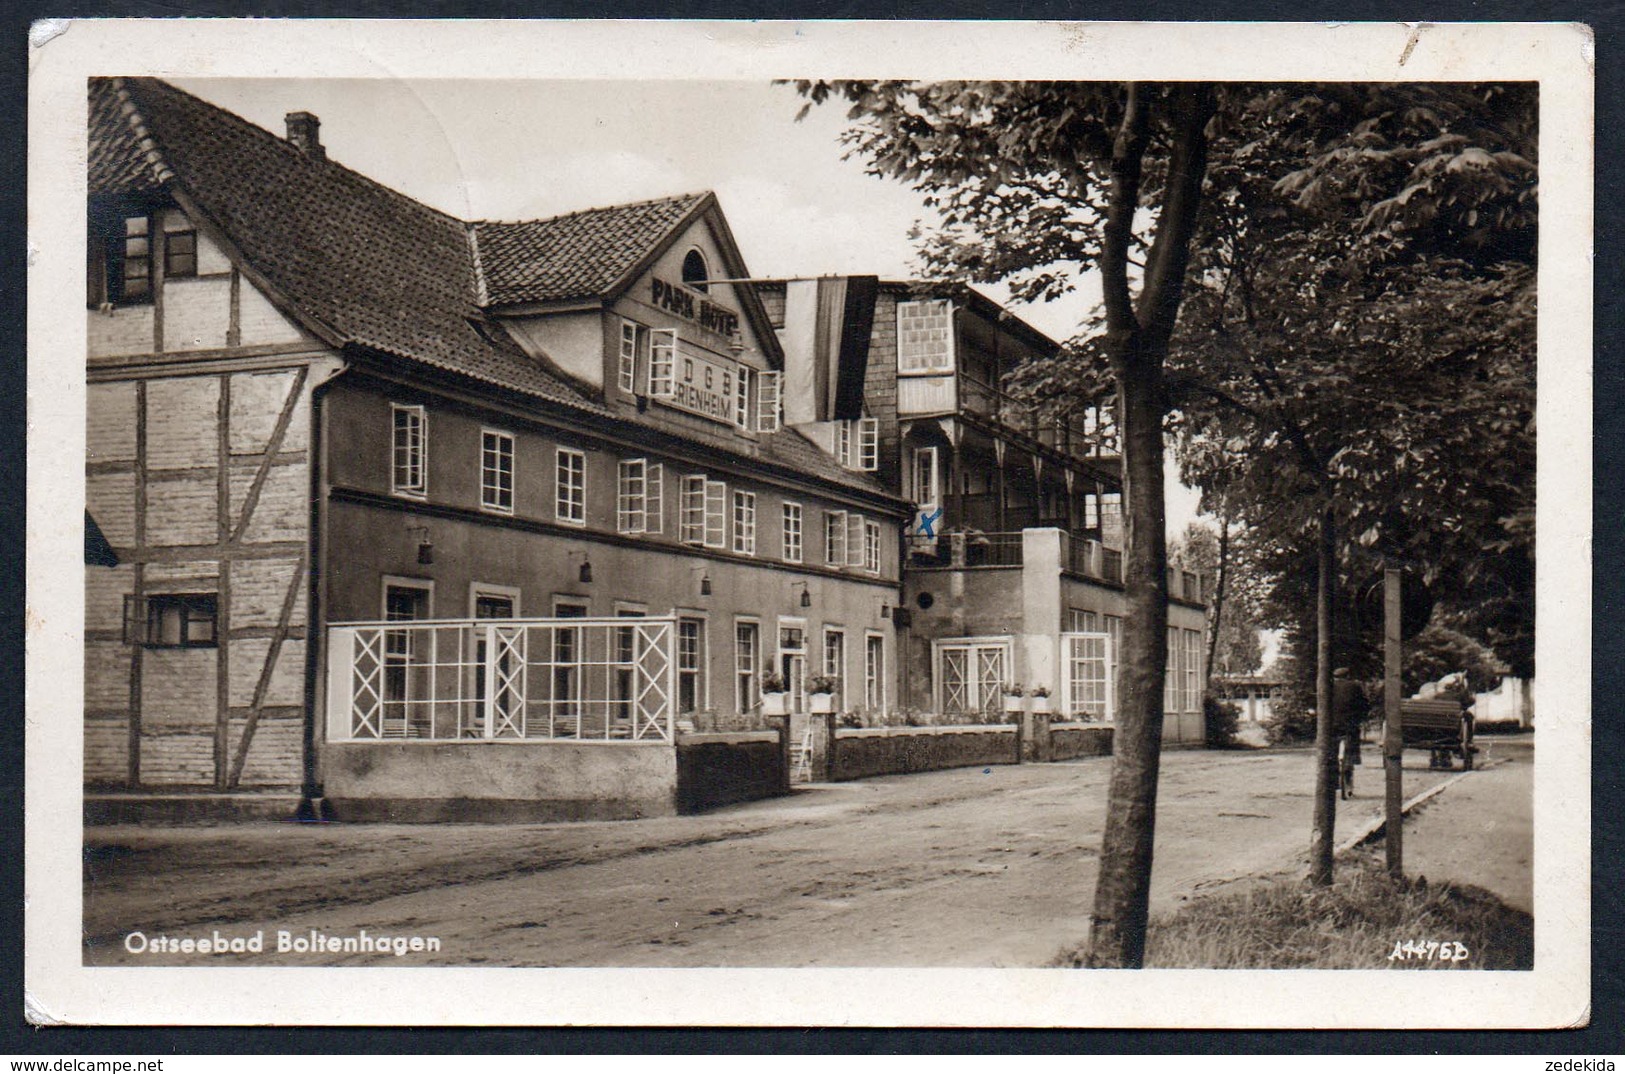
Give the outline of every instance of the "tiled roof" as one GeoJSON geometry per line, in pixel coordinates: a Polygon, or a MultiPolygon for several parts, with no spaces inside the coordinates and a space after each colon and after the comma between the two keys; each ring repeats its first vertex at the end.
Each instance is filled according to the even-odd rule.
{"type": "MultiPolygon", "coordinates": [[[[494,384],[601,413],[606,412],[505,341],[501,333],[482,334],[470,320],[483,316],[476,302],[471,253],[464,224],[335,163],[314,158],[268,132],[159,80],[92,80],[92,121],[118,110],[120,81],[160,160],[207,216],[220,226],[248,262],[299,313],[337,339],[468,375],[494,384]]],[[[110,137],[91,154],[93,176],[104,179],[99,193],[119,192],[120,183],[141,182],[146,176],[136,162],[141,147],[104,122],[91,130],[110,137]]]]}
{"type": "MultiPolygon", "coordinates": [[[[156,79],[95,79],[90,84],[90,192],[99,195],[148,193],[172,178],[296,314],[335,344],[351,343],[596,415],[680,437],[653,418],[616,413],[570,386],[516,347],[496,325],[482,333],[475,245],[494,301],[521,301],[603,294],[711,194],[696,194],[515,224],[466,224],[331,161],[314,158],[257,126],[156,79]]],[[[760,438],[760,460],[848,487],[888,495],[870,475],[848,471],[796,431],[785,430],[760,438]]]]}
{"type": "Polygon", "coordinates": [[[476,222],[473,226],[479,271],[482,275],[487,304],[499,305],[604,296],[688,215],[713,196],[706,193],[694,193],[625,205],[591,209],[543,220],[516,222],[476,222]]]}
{"type": "Polygon", "coordinates": [[[865,472],[848,470],[840,465],[836,460],[794,429],[785,428],[775,433],[762,435],[759,439],[761,458],[765,461],[783,466],[830,481],[889,496],[895,496],[877,478],[865,472]]]}

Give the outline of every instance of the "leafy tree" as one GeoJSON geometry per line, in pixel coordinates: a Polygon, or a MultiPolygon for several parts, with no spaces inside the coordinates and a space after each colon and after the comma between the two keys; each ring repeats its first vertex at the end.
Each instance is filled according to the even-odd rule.
{"type": "MultiPolygon", "coordinates": [[[[1334,483],[1372,482],[1405,503],[1362,459],[1379,457],[1376,431],[1354,445],[1314,440],[1295,399],[1327,400],[1342,388],[1336,370],[1298,377],[1294,355],[1231,341],[1219,352],[1258,394],[1252,399],[1198,379],[1197,347],[1171,348],[1187,284],[1219,287],[1221,323],[1248,292],[1240,267],[1273,256],[1268,242],[1279,232],[1311,255],[1297,283],[1296,313],[1278,322],[1280,339],[1302,343],[1321,336],[1330,318],[1316,289],[1316,272],[1333,270],[1386,306],[1396,323],[1404,319],[1403,284],[1455,264],[1473,272],[1533,249],[1530,180],[1533,157],[1498,143],[1533,144],[1524,128],[1497,116],[1496,93],[1475,88],[1038,82],[1004,83],[798,82],[810,105],[834,98],[849,103],[846,145],[875,172],[921,190],[939,219],[923,233],[926,265],[938,275],[974,282],[1006,281],[1018,299],[1049,299],[1072,289],[1086,266],[1101,272],[1104,308],[1071,349],[1073,401],[1114,393],[1124,465],[1127,598],[1120,711],[1089,954],[1093,965],[1138,966],[1142,962],[1153,839],[1166,655],[1166,548],[1162,525],[1164,423],[1171,410],[1189,408],[1194,436],[1277,465],[1283,529],[1317,533],[1322,613],[1317,631],[1323,714],[1329,710],[1332,586],[1341,531],[1409,548],[1427,541],[1386,516],[1362,529],[1338,529],[1334,483]],[[1252,418],[1250,442],[1196,411],[1198,399],[1252,418]]],[[[1407,459],[1424,464],[1438,423],[1417,422],[1401,431],[1407,459]]],[[[1360,338],[1353,295],[1335,331],[1360,338]]],[[[1336,800],[1322,763],[1316,813],[1336,800]]]]}
{"type": "Polygon", "coordinates": [[[1200,572],[1208,581],[1208,641],[1206,666],[1209,683],[1215,676],[1252,674],[1258,670],[1263,658],[1256,613],[1256,580],[1246,567],[1244,550],[1246,535],[1221,514],[1219,530],[1201,522],[1192,522],[1170,548],[1170,560],[1184,568],[1200,572]]]}

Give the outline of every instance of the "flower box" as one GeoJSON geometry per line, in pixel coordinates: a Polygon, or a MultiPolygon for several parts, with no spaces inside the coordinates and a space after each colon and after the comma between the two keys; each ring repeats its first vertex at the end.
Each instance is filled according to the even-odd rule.
{"type": "Polygon", "coordinates": [[[809,696],[809,712],[816,714],[827,714],[833,711],[833,695],[828,693],[814,693],[809,696]]]}
{"type": "Polygon", "coordinates": [[[784,716],[788,714],[789,708],[787,692],[764,692],[762,696],[762,715],[767,716],[784,716]]]}

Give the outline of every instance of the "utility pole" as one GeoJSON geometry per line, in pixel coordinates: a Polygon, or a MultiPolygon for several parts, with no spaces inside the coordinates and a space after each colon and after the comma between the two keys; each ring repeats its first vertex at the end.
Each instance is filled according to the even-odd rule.
{"type": "Polygon", "coordinates": [[[1385,782],[1386,863],[1389,873],[1397,877],[1403,875],[1402,787],[1401,759],[1403,750],[1400,691],[1401,687],[1402,632],[1401,572],[1396,566],[1384,565],[1384,720],[1383,757],[1385,782]]]}

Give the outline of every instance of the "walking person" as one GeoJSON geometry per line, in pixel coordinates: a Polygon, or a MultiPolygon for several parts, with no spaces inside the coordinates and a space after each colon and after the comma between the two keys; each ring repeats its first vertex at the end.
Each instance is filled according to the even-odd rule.
{"type": "Polygon", "coordinates": [[[1334,671],[1333,694],[1333,709],[1334,725],[1340,733],[1339,766],[1339,785],[1340,797],[1345,800],[1353,797],[1353,779],[1354,767],[1362,765],[1361,748],[1362,727],[1371,710],[1362,684],[1352,679],[1347,668],[1338,668],[1334,671]]]}

